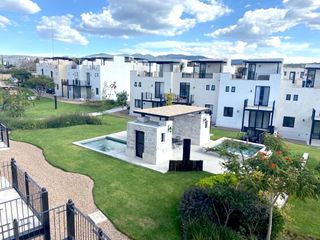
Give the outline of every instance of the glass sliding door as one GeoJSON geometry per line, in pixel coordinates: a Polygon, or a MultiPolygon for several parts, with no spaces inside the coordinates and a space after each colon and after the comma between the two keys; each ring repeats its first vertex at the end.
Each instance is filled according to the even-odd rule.
{"type": "Polygon", "coordinates": [[[188,101],[190,94],[190,83],[186,82],[181,82],[180,85],[180,98],[185,99],[187,99],[188,101]]]}
{"type": "Polygon", "coordinates": [[[164,94],[164,82],[155,82],[155,98],[163,98],[164,94]]]}
{"type": "Polygon", "coordinates": [[[255,96],[254,105],[257,106],[268,106],[270,90],[270,87],[262,86],[256,86],[255,96]]]}
{"type": "Polygon", "coordinates": [[[256,64],[254,63],[250,63],[248,66],[248,75],[247,79],[250,80],[255,80],[256,70],[256,64]]]}

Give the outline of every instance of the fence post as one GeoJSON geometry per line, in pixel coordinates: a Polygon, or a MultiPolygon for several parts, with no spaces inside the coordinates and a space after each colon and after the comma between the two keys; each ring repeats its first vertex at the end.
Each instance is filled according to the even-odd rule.
{"type": "Polygon", "coordinates": [[[10,146],[9,132],[8,128],[6,126],[5,131],[6,129],[5,135],[6,133],[6,140],[7,148],[11,147],[10,146]]]}
{"type": "Polygon", "coordinates": [[[15,240],[19,240],[19,229],[18,222],[15,218],[13,221],[13,226],[14,238],[15,240]]]}
{"type": "Polygon", "coordinates": [[[44,230],[44,240],[50,240],[50,217],[49,208],[48,193],[46,189],[47,188],[42,188],[41,191],[41,195],[42,213],[42,223],[44,230]]]}
{"type": "Polygon", "coordinates": [[[12,181],[12,187],[18,191],[19,192],[18,186],[18,182],[17,169],[16,161],[13,157],[11,160],[11,165],[12,181]]]}
{"type": "Polygon", "coordinates": [[[72,240],[75,239],[75,220],[74,215],[75,217],[74,208],[74,204],[71,199],[69,199],[66,205],[67,221],[67,228],[68,240],[72,240]]]}
{"type": "Polygon", "coordinates": [[[29,177],[26,171],[25,174],[25,183],[26,197],[27,205],[31,204],[30,203],[30,198],[29,183],[29,177]]]}

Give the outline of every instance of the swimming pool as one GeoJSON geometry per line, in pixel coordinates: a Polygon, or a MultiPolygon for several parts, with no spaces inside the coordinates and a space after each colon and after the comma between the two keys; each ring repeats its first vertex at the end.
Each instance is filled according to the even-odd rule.
{"type": "Polygon", "coordinates": [[[258,144],[244,141],[228,138],[224,137],[215,141],[215,143],[208,148],[213,149],[208,151],[214,151],[214,149],[221,147],[227,147],[227,150],[232,153],[239,155],[243,154],[244,158],[248,158],[252,157],[260,151],[264,151],[265,150],[265,146],[262,144],[258,144]],[[242,151],[241,149],[228,146],[228,142],[229,142],[232,141],[238,142],[243,146],[245,146],[242,151]]]}
{"type": "Polygon", "coordinates": [[[106,137],[103,137],[76,142],[75,143],[75,144],[92,150],[110,155],[113,155],[114,153],[125,152],[126,150],[126,141],[105,136],[106,137]]]}

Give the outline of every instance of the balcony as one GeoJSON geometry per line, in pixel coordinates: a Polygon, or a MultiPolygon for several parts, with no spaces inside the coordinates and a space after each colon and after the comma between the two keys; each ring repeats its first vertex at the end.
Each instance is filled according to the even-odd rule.
{"type": "Polygon", "coordinates": [[[161,72],[152,72],[142,71],[144,72],[139,72],[138,71],[137,76],[142,77],[150,77],[159,78],[157,77],[161,78],[163,77],[163,73],[161,72]]]}
{"type": "Polygon", "coordinates": [[[247,100],[249,99],[245,100],[245,110],[255,110],[268,111],[272,111],[274,108],[275,101],[261,102],[257,102],[253,100],[247,100]]]}
{"type": "Polygon", "coordinates": [[[248,75],[234,74],[232,74],[232,79],[235,80],[252,80],[269,81],[271,79],[271,75],[273,74],[267,73],[251,73],[251,74],[249,73],[248,75]]]}

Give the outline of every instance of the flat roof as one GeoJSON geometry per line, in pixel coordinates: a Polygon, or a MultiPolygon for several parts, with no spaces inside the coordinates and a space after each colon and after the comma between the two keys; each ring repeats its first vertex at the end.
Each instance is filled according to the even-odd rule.
{"type": "Polygon", "coordinates": [[[135,110],[134,113],[140,114],[143,115],[161,117],[169,118],[179,116],[195,113],[201,113],[199,112],[209,111],[209,109],[208,108],[193,106],[175,104],[177,105],[171,105],[153,108],[143,109],[139,110],[135,110]]]}
{"type": "Polygon", "coordinates": [[[180,62],[181,61],[173,60],[148,60],[149,63],[165,64],[179,64],[180,62]]]}
{"type": "Polygon", "coordinates": [[[195,63],[227,63],[227,59],[211,59],[207,58],[209,59],[199,59],[190,61],[188,62],[195,63]]]}
{"type": "Polygon", "coordinates": [[[281,58],[262,58],[258,59],[250,59],[244,60],[244,62],[248,62],[261,63],[282,63],[283,61],[283,59],[281,58]]]}
{"type": "Polygon", "coordinates": [[[314,63],[310,64],[306,64],[305,68],[308,69],[320,69],[320,63],[314,63]]]}

